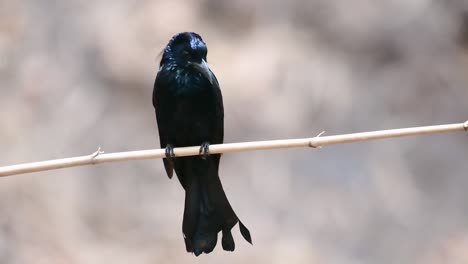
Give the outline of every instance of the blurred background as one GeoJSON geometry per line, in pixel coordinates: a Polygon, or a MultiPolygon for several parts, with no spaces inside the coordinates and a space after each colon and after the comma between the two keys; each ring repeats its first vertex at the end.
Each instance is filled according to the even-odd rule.
{"type": "MultiPolygon", "coordinates": [[[[158,148],[159,144],[151,95],[162,49],[175,32],[194,31],[202,35],[209,48],[208,62],[218,78],[224,95],[226,142],[311,137],[324,130],[329,135],[382,129],[464,122],[468,119],[468,2],[464,0],[416,0],[356,1],[334,0],[251,1],[241,0],[106,1],[0,0],[0,166],[90,154],[100,146],[107,152],[158,148]]],[[[219,244],[212,254],[197,258],[185,252],[181,229],[184,194],[177,180],[166,177],[161,160],[121,162],[0,178],[0,263],[261,263],[468,263],[468,134],[454,133],[330,146],[319,149],[296,149],[249,152],[223,155],[220,172],[224,187],[234,209],[251,231],[255,245],[244,242],[236,226],[234,234],[237,244],[235,253],[223,252],[219,244]]]]}

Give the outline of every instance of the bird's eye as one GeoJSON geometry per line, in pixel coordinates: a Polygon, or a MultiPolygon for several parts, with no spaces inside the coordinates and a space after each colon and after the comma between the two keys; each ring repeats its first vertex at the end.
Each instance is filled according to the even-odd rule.
{"type": "Polygon", "coordinates": [[[184,58],[184,59],[188,60],[192,57],[190,53],[187,51],[183,51],[182,54],[184,58]]]}

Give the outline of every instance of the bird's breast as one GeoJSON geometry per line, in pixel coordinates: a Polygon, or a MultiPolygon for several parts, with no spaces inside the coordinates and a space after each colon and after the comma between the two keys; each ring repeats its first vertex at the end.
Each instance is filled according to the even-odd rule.
{"type": "Polygon", "coordinates": [[[205,93],[209,92],[210,87],[209,82],[201,73],[191,67],[180,67],[174,62],[165,65],[161,67],[159,74],[166,80],[165,89],[168,89],[171,94],[176,95],[195,95],[199,93],[205,93]]]}

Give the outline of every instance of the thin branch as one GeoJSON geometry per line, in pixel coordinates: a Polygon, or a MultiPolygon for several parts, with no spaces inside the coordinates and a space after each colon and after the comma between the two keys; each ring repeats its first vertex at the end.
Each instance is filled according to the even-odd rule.
{"type": "MultiPolygon", "coordinates": [[[[211,154],[222,153],[284,148],[305,147],[317,148],[327,145],[338,144],[387,138],[440,133],[463,131],[468,131],[468,120],[464,123],[396,129],[357,133],[322,137],[323,132],[317,136],[312,138],[294,139],[263,141],[210,145],[209,150],[211,154]]],[[[159,158],[165,157],[165,149],[160,149],[144,150],[136,151],[113,153],[106,154],[99,148],[95,153],[85,156],[75,157],[23,164],[0,167],[0,177],[5,176],[35,172],[64,168],[110,162],[159,158]]],[[[199,146],[175,148],[174,151],[176,157],[199,155],[199,146]]]]}

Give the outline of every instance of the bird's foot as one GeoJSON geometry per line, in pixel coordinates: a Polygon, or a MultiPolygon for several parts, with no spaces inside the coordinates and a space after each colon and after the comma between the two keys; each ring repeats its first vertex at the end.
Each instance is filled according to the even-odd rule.
{"type": "Polygon", "coordinates": [[[210,146],[209,142],[203,142],[200,147],[199,154],[202,155],[202,159],[206,159],[209,154],[209,144],[210,146]]]}
{"type": "Polygon", "coordinates": [[[167,144],[165,149],[165,153],[166,159],[171,160],[175,157],[174,150],[172,146],[173,145],[167,144]]]}

